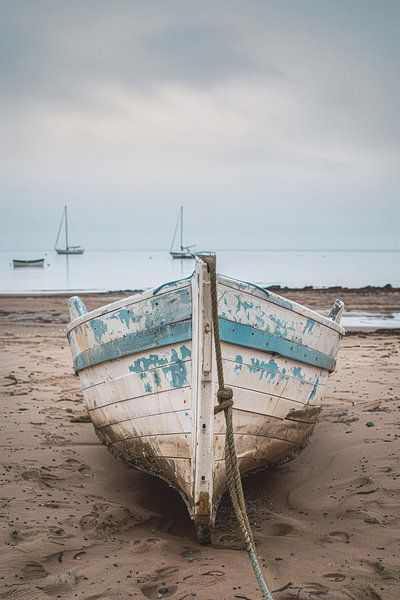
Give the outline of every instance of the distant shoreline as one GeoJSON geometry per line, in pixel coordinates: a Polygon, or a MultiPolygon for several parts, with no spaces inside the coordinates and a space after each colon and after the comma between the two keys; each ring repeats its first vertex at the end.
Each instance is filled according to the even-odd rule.
{"type": "MultiPolygon", "coordinates": [[[[301,287],[293,287],[277,285],[265,286],[258,286],[268,291],[280,294],[292,293],[308,293],[329,294],[334,292],[355,293],[366,293],[370,294],[375,292],[389,294],[400,294],[400,287],[396,287],[389,284],[382,286],[374,286],[370,285],[358,287],[337,286],[317,287],[319,286],[308,285],[301,287]]],[[[152,288],[138,288],[134,289],[126,288],[125,289],[105,290],[78,289],[64,290],[34,290],[18,291],[14,292],[10,291],[0,292],[0,297],[45,297],[50,296],[69,297],[75,295],[105,296],[119,294],[135,294],[140,293],[152,288]]]]}
{"type": "MultiPolygon", "coordinates": [[[[372,286],[366,286],[359,288],[352,288],[337,286],[318,288],[311,286],[305,286],[301,288],[295,288],[271,286],[268,290],[326,315],[338,297],[343,301],[345,307],[343,317],[348,331],[354,326],[358,328],[362,323],[362,329],[371,327],[375,329],[386,328],[396,328],[400,321],[400,287],[392,287],[387,285],[382,287],[372,286]]],[[[122,289],[117,291],[57,290],[30,292],[0,293],[0,298],[3,306],[9,307],[23,305],[28,311],[42,309],[47,306],[59,306],[63,311],[67,309],[67,299],[75,294],[82,297],[90,310],[97,307],[106,305],[120,299],[140,293],[140,289],[122,289]]],[[[7,310],[0,316],[6,319],[9,314],[7,310]]]]}

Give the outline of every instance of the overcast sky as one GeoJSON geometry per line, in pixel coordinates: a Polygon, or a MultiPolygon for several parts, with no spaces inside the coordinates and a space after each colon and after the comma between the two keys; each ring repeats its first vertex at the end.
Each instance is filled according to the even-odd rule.
{"type": "Polygon", "coordinates": [[[191,1],[0,0],[0,248],[48,248],[53,245],[63,205],[67,202],[78,241],[88,248],[168,248],[181,202],[185,206],[186,240],[205,248],[399,248],[400,214],[400,93],[400,2],[396,0],[191,1]]]}

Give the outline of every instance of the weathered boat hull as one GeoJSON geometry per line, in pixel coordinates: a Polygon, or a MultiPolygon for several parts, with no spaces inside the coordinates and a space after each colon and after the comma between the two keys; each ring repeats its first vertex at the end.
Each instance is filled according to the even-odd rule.
{"type": "Polygon", "coordinates": [[[13,267],[16,268],[21,268],[40,267],[44,267],[45,261],[44,257],[43,259],[24,260],[18,259],[13,259],[13,267]]]}
{"type": "MultiPolygon", "coordinates": [[[[210,283],[206,265],[196,258],[196,270],[192,277],[109,305],[88,314],[80,298],[70,299],[71,322],[68,333],[76,370],[79,374],[87,407],[98,436],[114,455],[131,465],[165,479],[181,493],[196,524],[200,537],[206,539],[214,521],[219,500],[226,487],[224,456],[225,421],[223,413],[215,413],[217,382],[212,339],[210,283]]],[[[233,389],[234,408],[233,415],[235,440],[240,471],[244,474],[289,460],[298,454],[309,440],[319,413],[326,379],[335,366],[335,357],[344,331],[338,323],[250,284],[218,276],[218,302],[220,331],[226,385],[233,389]]]]}

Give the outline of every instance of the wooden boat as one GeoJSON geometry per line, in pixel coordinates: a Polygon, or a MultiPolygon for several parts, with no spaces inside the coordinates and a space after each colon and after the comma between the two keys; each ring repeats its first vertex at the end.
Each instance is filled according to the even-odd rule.
{"type": "MultiPolygon", "coordinates": [[[[67,333],[71,347],[75,369],[79,374],[86,404],[98,437],[116,457],[129,464],[164,479],[181,493],[195,523],[200,541],[207,541],[214,522],[219,501],[226,487],[224,456],[225,421],[222,412],[215,414],[217,384],[211,321],[210,275],[202,258],[197,256],[193,276],[120,300],[88,313],[80,297],[69,299],[71,319],[67,333]]],[[[320,410],[327,377],[335,369],[335,359],[344,330],[339,324],[343,304],[337,300],[328,318],[253,284],[218,275],[218,312],[226,385],[233,389],[233,421],[239,467],[242,475],[293,459],[308,443],[320,410]]]]}
{"type": "Polygon", "coordinates": [[[183,207],[181,206],[172,241],[171,243],[170,252],[171,257],[177,259],[194,259],[194,254],[191,250],[195,245],[187,246],[183,246],[183,207]],[[180,233],[180,250],[173,250],[175,244],[178,229],[179,227],[180,233]]]}
{"type": "Polygon", "coordinates": [[[13,259],[12,263],[14,268],[35,267],[44,267],[45,262],[45,258],[41,258],[37,259],[26,260],[18,259],[13,259]]]}
{"type": "Polygon", "coordinates": [[[84,249],[79,245],[69,245],[69,239],[68,220],[67,207],[65,204],[59,227],[55,244],[55,249],[58,255],[80,255],[84,253],[84,249]],[[58,247],[59,239],[64,225],[65,245],[62,247],[58,247]]]}

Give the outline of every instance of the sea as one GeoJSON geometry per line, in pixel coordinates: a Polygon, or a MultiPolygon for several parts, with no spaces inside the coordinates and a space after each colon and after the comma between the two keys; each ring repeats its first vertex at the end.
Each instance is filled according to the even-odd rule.
{"type": "MultiPolygon", "coordinates": [[[[70,256],[58,255],[53,250],[2,250],[0,254],[0,294],[121,291],[140,290],[152,287],[190,275],[194,268],[194,259],[172,259],[167,250],[86,250],[83,255],[70,256]],[[13,268],[12,259],[33,259],[45,257],[45,268],[13,268]]],[[[226,275],[266,287],[273,286],[300,288],[307,286],[322,288],[337,286],[355,288],[389,285],[400,288],[400,250],[219,250],[217,254],[218,271],[226,275]]],[[[400,327],[400,313],[389,312],[384,314],[346,313],[343,322],[345,326],[394,328],[400,327]]]]}
{"type": "MultiPolygon", "coordinates": [[[[83,291],[111,291],[144,289],[187,276],[193,271],[194,261],[190,259],[172,259],[168,251],[158,250],[86,250],[83,255],[69,256],[57,255],[55,251],[16,250],[10,251],[0,251],[0,293],[83,291]],[[33,259],[45,257],[45,268],[13,268],[12,259],[33,259]]],[[[279,285],[283,287],[297,287],[312,286],[318,288],[337,286],[356,288],[367,286],[383,286],[389,284],[395,287],[400,286],[400,251],[352,250],[222,250],[217,252],[218,271],[228,276],[252,282],[262,286],[279,285]]]]}

